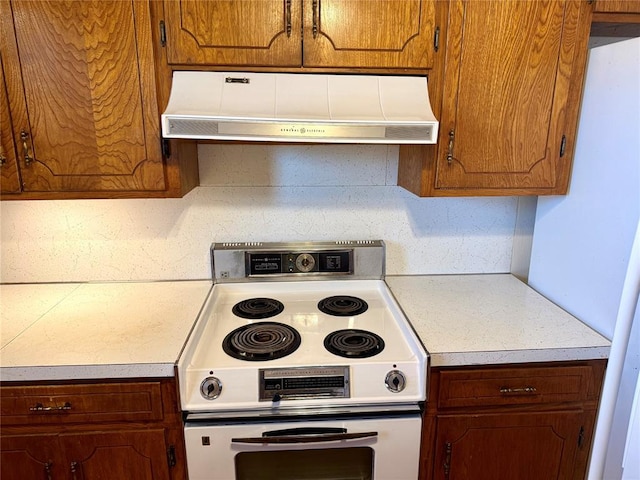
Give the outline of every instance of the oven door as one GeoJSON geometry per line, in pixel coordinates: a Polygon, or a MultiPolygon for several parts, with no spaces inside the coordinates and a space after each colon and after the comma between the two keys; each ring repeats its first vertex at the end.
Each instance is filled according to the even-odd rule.
{"type": "Polygon", "coordinates": [[[421,420],[419,413],[401,416],[372,418],[354,418],[310,421],[307,417],[302,421],[243,423],[228,422],[217,424],[198,422],[188,422],[185,427],[185,435],[189,480],[304,480],[308,479],[409,480],[418,479],[421,420]]]}

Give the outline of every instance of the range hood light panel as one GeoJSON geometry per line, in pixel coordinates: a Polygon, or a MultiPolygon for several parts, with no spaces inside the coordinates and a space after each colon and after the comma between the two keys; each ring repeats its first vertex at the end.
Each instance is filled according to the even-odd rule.
{"type": "Polygon", "coordinates": [[[225,72],[174,72],[173,86],[168,106],[162,117],[163,137],[170,138],[251,141],[389,144],[433,144],[437,141],[438,123],[433,114],[429,103],[426,77],[390,77],[354,75],[277,74],[225,72]]]}

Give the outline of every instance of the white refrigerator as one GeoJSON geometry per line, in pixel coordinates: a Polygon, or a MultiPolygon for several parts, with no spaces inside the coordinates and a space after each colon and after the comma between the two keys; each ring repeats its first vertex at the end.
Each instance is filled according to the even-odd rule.
{"type": "Polygon", "coordinates": [[[596,428],[588,475],[589,480],[640,480],[640,452],[637,451],[638,415],[632,415],[640,358],[638,291],[640,287],[640,242],[637,237],[640,212],[640,37],[592,48],[590,52],[570,190],[567,196],[542,197],[538,199],[534,229],[528,283],[535,289],[611,340],[612,344],[596,428]],[[624,455],[626,444],[631,446],[624,455]]]}

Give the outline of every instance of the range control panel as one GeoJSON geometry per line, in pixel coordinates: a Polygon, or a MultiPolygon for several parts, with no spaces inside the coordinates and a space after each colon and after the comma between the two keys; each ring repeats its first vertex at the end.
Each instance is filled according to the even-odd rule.
{"type": "Polygon", "coordinates": [[[256,276],[301,273],[320,273],[331,274],[342,273],[347,274],[353,272],[352,266],[353,250],[332,250],[334,251],[310,252],[246,252],[246,259],[247,276],[256,276]]]}
{"type": "Polygon", "coordinates": [[[275,402],[285,400],[336,397],[341,398],[350,398],[349,366],[337,366],[335,367],[310,367],[263,369],[259,369],[259,400],[275,402]]]}

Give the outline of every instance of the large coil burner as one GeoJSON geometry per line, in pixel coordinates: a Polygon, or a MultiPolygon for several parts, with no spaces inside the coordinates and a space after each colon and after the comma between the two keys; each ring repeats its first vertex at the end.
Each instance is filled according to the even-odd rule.
{"type": "Polygon", "coordinates": [[[334,316],[354,316],[366,312],[368,308],[368,304],[362,299],[356,297],[340,295],[342,296],[333,296],[325,298],[318,303],[318,309],[326,314],[334,316]]]}
{"type": "Polygon", "coordinates": [[[287,325],[275,322],[261,322],[242,326],[230,332],[224,339],[222,345],[225,352],[232,357],[248,361],[264,361],[273,360],[284,357],[294,352],[299,346],[301,342],[301,336],[294,328],[287,325]]]}
{"type": "Polygon", "coordinates": [[[324,346],[330,352],[336,355],[347,358],[366,358],[374,356],[383,351],[385,344],[382,338],[375,333],[363,330],[353,329],[345,329],[333,332],[326,336],[324,340],[324,346]]]}

